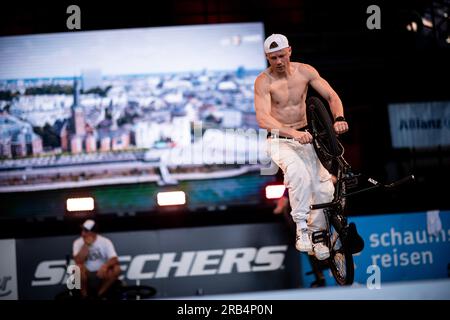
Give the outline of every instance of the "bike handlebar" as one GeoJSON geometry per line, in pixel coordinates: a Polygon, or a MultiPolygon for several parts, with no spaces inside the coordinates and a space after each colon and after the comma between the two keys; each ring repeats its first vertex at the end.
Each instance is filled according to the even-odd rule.
{"type": "Polygon", "coordinates": [[[392,183],[384,186],[387,188],[393,188],[398,187],[398,186],[411,181],[414,181],[415,179],[414,175],[410,175],[408,176],[403,178],[392,183]]]}
{"type": "Polygon", "coordinates": [[[338,205],[340,203],[341,199],[352,195],[371,190],[379,188],[385,188],[389,189],[398,187],[399,186],[408,182],[414,181],[415,179],[414,175],[410,175],[406,177],[405,177],[387,185],[377,183],[377,184],[371,187],[356,191],[351,193],[345,194],[340,195],[339,198],[331,202],[311,205],[310,208],[312,210],[328,208],[338,205]]]}

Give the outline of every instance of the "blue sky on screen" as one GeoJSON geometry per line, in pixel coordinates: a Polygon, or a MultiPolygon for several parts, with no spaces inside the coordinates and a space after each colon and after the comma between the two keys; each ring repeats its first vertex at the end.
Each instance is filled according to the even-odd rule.
{"type": "Polygon", "coordinates": [[[254,70],[262,70],[267,66],[263,51],[264,29],[262,23],[240,23],[236,24],[225,24],[125,29],[98,31],[87,31],[18,36],[0,37],[0,80],[13,79],[67,77],[79,76],[85,70],[100,70],[102,75],[119,75],[171,73],[207,70],[234,70],[239,67],[254,70]]]}

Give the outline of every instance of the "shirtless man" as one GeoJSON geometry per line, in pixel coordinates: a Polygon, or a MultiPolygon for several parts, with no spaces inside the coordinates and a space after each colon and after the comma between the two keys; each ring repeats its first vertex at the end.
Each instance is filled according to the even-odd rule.
{"type": "Polygon", "coordinates": [[[311,233],[326,229],[326,222],[323,210],[310,210],[309,206],[314,203],[320,203],[332,201],[334,189],[330,174],[322,165],[318,159],[312,144],[312,136],[307,130],[306,107],[306,97],[309,84],[328,102],[335,120],[334,129],[337,134],[345,133],[348,129],[348,125],[344,117],[342,102],[337,94],[312,66],[306,64],[290,61],[292,50],[286,37],[280,34],[273,34],[264,41],[264,48],[270,67],[257,76],[255,83],[255,103],[256,117],[260,127],[272,133],[268,138],[268,152],[273,161],[281,168],[284,174],[284,182],[289,192],[289,199],[292,210],[291,215],[297,227],[296,238],[296,246],[297,250],[315,255],[320,261],[329,258],[329,250],[324,243],[311,243],[311,233]]]}

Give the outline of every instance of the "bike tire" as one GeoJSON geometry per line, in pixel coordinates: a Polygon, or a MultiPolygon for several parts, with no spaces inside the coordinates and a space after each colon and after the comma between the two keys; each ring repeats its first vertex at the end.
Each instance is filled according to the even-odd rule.
{"type": "Polygon", "coordinates": [[[351,285],[354,280],[354,263],[352,254],[348,252],[345,252],[344,256],[346,267],[346,273],[344,274],[341,272],[343,271],[337,261],[337,259],[341,259],[336,255],[330,255],[330,269],[337,284],[342,286],[347,285],[351,285]]]}
{"type": "Polygon", "coordinates": [[[313,145],[317,154],[319,159],[326,169],[330,170],[333,164],[333,160],[343,154],[343,149],[339,142],[335,133],[332,120],[325,106],[319,98],[315,97],[309,97],[306,101],[306,109],[308,125],[310,131],[313,137],[313,145]]]}
{"type": "Polygon", "coordinates": [[[334,227],[330,227],[330,239],[333,239],[333,235],[337,235],[339,240],[337,241],[330,240],[329,246],[330,250],[330,258],[328,259],[329,263],[330,269],[337,284],[342,286],[347,285],[351,285],[354,280],[354,265],[353,256],[347,245],[345,240],[341,241],[343,238],[341,233],[337,231],[334,227]]]}

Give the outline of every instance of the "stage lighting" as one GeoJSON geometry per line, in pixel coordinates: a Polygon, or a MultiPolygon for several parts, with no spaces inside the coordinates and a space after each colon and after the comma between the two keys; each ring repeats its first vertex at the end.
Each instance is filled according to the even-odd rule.
{"type": "Polygon", "coordinates": [[[183,205],[186,203],[186,197],[184,192],[182,191],[173,191],[169,192],[159,192],[157,195],[157,202],[159,206],[183,205]]]}
{"type": "Polygon", "coordinates": [[[414,22],[412,22],[406,26],[407,30],[410,31],[416,32],[417,30],[417,24],[414,22]]]}
{"type": "Polygon", "coordinates": [[[95,210],[94,209],[94,199],[91,197],[87,197],[83,198],[68,198],[66,202],[66,208],[68,212],[91,211],[95,210]]]}
{"type": "Polygon", "coordinates": [[[283,185],[267,185],[265,189],[266,198],[269,199],[277,199],[282,197],[284,193],[285,189],[285,186],[283,185]]]}
{"type": "Polygon", "coordinates": [[[430,19],[423,17],[422,18],[422,22],[423,26],[431,29],[432,27],[433,29],[433,23],[430,19]]]}

